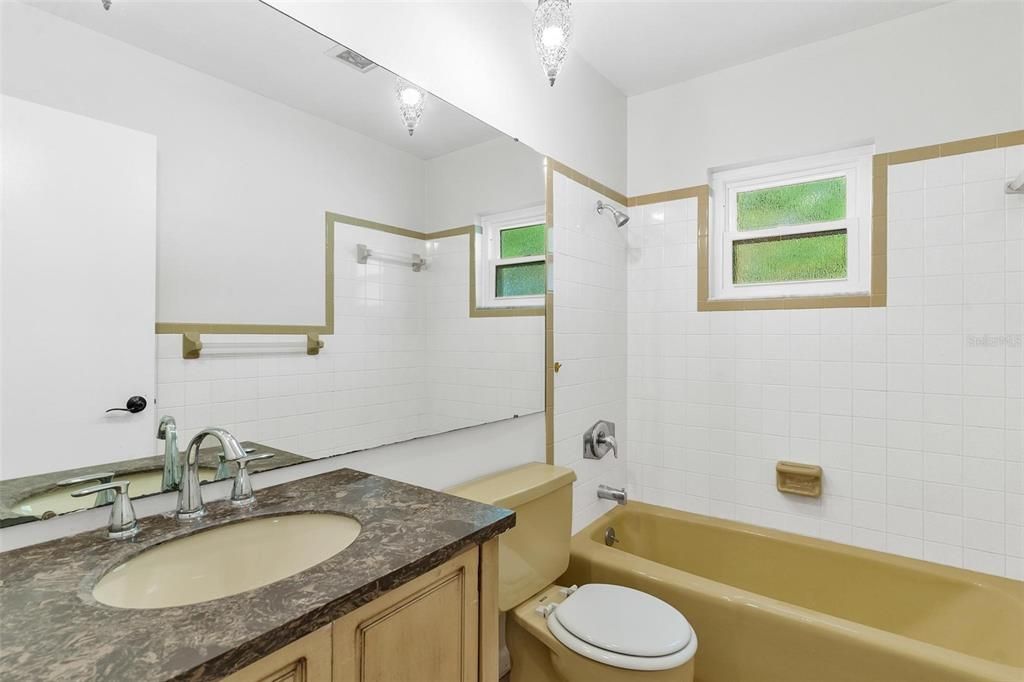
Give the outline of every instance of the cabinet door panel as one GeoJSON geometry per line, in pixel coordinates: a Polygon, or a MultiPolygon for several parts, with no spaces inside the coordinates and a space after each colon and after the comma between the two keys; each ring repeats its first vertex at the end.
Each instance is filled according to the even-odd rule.
{"type": "Polygon", "coordinates": [[[222,682],[330,682],[332,675],[332,657],[331,636],[332,626],[328,625],[290,644],[225,678],[222,682]]]}
{"type": "Polygon", "coordinates": [[[477,552],[475,548],[434,570],[364,606],[335,623],[335,682],[477,682],[478,599],[477,552]]]}

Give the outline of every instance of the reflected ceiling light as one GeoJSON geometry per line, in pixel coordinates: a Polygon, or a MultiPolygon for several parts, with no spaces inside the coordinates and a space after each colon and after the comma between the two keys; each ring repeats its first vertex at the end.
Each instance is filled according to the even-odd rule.
{"type": "Polygon", "coordinates": [[[102,0],[102,5],[104,9],[109,11],[110,8],[112,3],[111,0],[102,0]]]}
{"type": "Polygon", "coordinates": [[[572,31],[571,0],[539,0],[534,13],[533,26],[535,44],[551,86],[553,86],[556,78],[568,54],[568,46],[572,31]]]}
{"type": "Polygon", "coordinates": [[[421,118],[427,92],[399,76],[396,81],[396,94],[402,119],[410,136],[412,136],[421,118]]]}

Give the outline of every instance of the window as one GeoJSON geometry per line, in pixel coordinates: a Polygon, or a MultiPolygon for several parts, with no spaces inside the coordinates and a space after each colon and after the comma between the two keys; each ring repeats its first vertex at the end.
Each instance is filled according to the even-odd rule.
{"type": "Polygon", "coordinates": [[[869,294],[871,267],[871,148],[863,147],[841,152],[714,173],[712,179],[713,220],[709,248],[709,295],[712,300],[728,300],[869,294]]]}
{"type": "Polygon", "coordinates": [[[546,239],[545,210],[543,206],[488,216],[481,218],[482,231],[477,254],[478,271],[477,276],[478,305],[482,307],[528,307],[543,306],[546,287],[546,239]]]}

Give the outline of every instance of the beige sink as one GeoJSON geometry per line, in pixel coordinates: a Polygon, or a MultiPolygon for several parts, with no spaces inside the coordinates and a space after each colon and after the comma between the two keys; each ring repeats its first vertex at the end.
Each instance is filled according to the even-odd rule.
{"type": "Polygon", "coordinates": [[[259,518],[217,527],[167,542],[145,551],[107,573],[92,590],[97,601],[112,606],[131,609],[147,609],[189,605],[230,596],[266,585],[296,574],[330,558],[351,544],[359,535],[361,527],[357,520],[344,516],[318,513],[259,518]]]}
{"type": "MultiPolygon", "coordinates": [[[[77,485],[65,487],[56,487],[31,496],[17,502],[15,510],[19,514],[35,516],[42,516],[48,512],[60,514],[93,507],[96,498],[92,496],[77,498],[71,496],[71,492],[95,485],[97,481],[88,481],[77,485]]],[[[154,469],[116,475],[114,480],[130,480],[129,494],[132,498],[162,492],[162,469],[154,469]]],[[[214,480],[217,468],[200,468],[199,473],[201,482],[214,480]]]]}

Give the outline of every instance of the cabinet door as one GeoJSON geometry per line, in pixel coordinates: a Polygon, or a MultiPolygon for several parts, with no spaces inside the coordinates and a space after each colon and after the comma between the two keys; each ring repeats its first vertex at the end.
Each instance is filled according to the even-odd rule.
{"type": "Polygon", "coordinates": [[[334,623],[334,682],[476,682],[478,678],[478,551],[475,547],[430,572],[360,608],[334,623]]]}
{"type": "Polygon", "coordinates": [[[332,675],[332,657],[331,638],[332,626],[328,625],[315,632],[292,643],[227,677],[221,682],[330,682],[332,675]]]}

